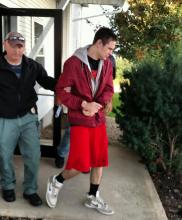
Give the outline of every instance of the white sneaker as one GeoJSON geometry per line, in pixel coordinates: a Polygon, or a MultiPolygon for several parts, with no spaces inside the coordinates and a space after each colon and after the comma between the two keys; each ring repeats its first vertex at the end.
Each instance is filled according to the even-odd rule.
{"type": "Polygon", "coordinates": [[[84,205],[89,208],[94,208],[101,213],[106,215],[110,215],[114,214],[114,211],[108,207],[108,206],[103,200],[100,196],[99,193],[99,191],[97,191],[96,197],[92,195],[87,194],[87,197],[85,202],[84,205]]]}
{"type": "Polygon", "coordinates": [[[64,185],[56,180],[56,176],[51,176],[48,180],[47,184],[46,199],[47,203],[50,208],[55,208],[57,203],[59,192],[63,186],[64,185]]]}

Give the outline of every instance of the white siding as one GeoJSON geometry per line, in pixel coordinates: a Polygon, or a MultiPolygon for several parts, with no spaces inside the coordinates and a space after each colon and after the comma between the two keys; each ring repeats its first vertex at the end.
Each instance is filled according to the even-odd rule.
{"type": "Polygon", "coordinates": [[[71,52],[71,39],[74,35],[71,38],[70,28],[70,20],[71,8],[69,4],[64,12],[63,17],[63,31],[64,29],[62,36],[63,40],[62,41],[62,65],[66,59],[70,56],[71,52]]]}
{"type": "Polygon", "coordinates": [[[17,8],[15,7],[20,8],[50,8],[55,9],[56,7],[56,1],[54,0],[0,0],[0,3],[8,7],[13,8],[17,8]]]}
{"type": "MultiPolygon", "coordinates": [[[[81,23],[80,21],[76,22],[72,22],[71,20],[71,24],[72,34],[74,37],[72,40],[72,50],[73,52],[78,48],[81,46],[81,35],[84,35],[85,34],[84,30],[81,29],[81,23]]],[[[78,18],[82,17],[82,9],[81,5],[76,4],[72,4],[72,21],[74,18],[78,18]]]]}
{"type": "Polygon", "coordinates": [[[32,24],[32,18],[30,17],[17,17],[18,21],[17,31],[21,33],[22,33],[26,40],[26,54],[30,54],[29,53],[32,47],[32,26],[31,28],[32,24]]]}
{"type": "MultiPolygon", "coordinates": [[[[0,0],[0,3],[8,7],[13,8],[44,8],[55,9],[56,7],[56,0],[0,0]]],[[[13,20],[13,24],[11,27],[11,31],[17,31],[23,34],[26,40],[26,52],[24,52],[28,55],[30,53],[32,46],[33,48],[32,35],[32,17],[17,17],[17,25],[14,25],[15,22],[16,24],[16,18],[11,19],[13,20]]],[[[40,19],[42,19],[41,17],[40,19]]],[[[37,19],[38,21],[38,18],[37,19]]]]}
{"type": "Polygon", "coordinates": [[[63,14],[63,35],[62,60],[62,65],[66,59],[73,54],[74,51],[81,46],[81,34],[85,35],[84,34],[84,30],[81,29],[81,21],[76,22],[72,22],[72,19],[76,17],[81,17],[82,9],[81,5],[77,4],[69,4],[66,8],[63,14]]]}
{"type": "MultiPolygon", "coordinates": [[[[17,31],[21,33],[22,33],[26,40],[26,49],[25,54],[28,55],[34,46],[34,22],[36,22],[44,27],[45,27],[49,19],[50,18],[36,17],[23,16],[13,17],[15,16],[11,17],[11,23],[10,30],[13,31],[17,31]]],[[[0,4],[2,4],[10,8],[35,8],[52,9],[56,9],[56,0],[0,0],[0,4]]],[[[44,60],[45,68],[50,76],[54,76],[54,26],[52,26],[45,39],[42,45],[44,53],[44,60]]],[[[37,104],[38,105],[39,113],[39,118],[44,118],[42,122],[43,125],[45,125],[45,120],[49,125],[52,121],[52,114],[51,116],[47,115],[48,112],[52,112],[52,111],[54,104],[54,97],[45,97],[39,96],[39,100],[37,104]],[[46,107],[42,104],[45,103],[46,107]]],[[[46,91],[42,89],[44,88],[37,89],[37,92],[52,94],[52,92],[46,91]]]]}

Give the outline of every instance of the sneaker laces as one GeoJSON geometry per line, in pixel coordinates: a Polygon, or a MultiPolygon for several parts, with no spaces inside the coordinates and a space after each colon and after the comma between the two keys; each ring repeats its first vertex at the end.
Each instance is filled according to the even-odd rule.
{"type": "Polygon", "coordinates": [[[56,179],[54,179],[52,185],[52,193],[54,197],[57,197],[58,193],[59,193],[60,187],[56,186],[56,179]]]}
{"type": "Polygon", "coordinates": [[[99,192],[98,193],[95,198],[96,198],[96,201],[103,206],[103,207],[108,208],[108,204],[104,202],[105,201],[101,198],[103,197],[100,197],[99,192]]]}

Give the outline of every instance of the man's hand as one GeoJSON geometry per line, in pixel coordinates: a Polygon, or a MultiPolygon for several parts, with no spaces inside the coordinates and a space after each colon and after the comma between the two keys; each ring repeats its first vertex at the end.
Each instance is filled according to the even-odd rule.
{"type": "Polygon", "coordinates": [[[112,111],[112,100],[106,104],[104,110],[104,112],[106,115],[112,111]]]}
{"type": "Polygon", "coordinates": [[[97,113],[102,107],[102,105],[96,102],[89,102],[91,103],[84,101],[83,101],[81,105],[83,114],[86,116],[90,116],[90,117],[95,115],[95,113],[97,113]]]}
{"type": "Polygon", "coordinates": [[[68,93],[72,92],[71,91],[71,87],[65,87],[64,90],[68,93]]]}
{"type": "MultiPolygon", "coordinates": [[[[56,105],[61,105],[62,104],[61,101],[60,97],[59,97],[56,95],[55,101],[56,105]]],[[[71,87],[65,87],[64,90],[68,93],[72,92],[71,91],[71,87]]]]}

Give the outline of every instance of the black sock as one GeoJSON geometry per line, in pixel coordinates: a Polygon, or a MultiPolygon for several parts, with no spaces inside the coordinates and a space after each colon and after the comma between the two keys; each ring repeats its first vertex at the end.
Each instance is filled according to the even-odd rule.
{"type": "Polygon", "coordinates": [[[56,180],[61,183],[63,183],[65,179],[63,177],[61,172],[57,177],[56,175],[56,180]]]}
{"type": "Polygon", "coordinates": [[[92,195],[96,196],[97,190],[98,192],[99,184],[92,184],[91,182],[90,186],[90,190],[88,194],[91,195],[92,195]]]}

